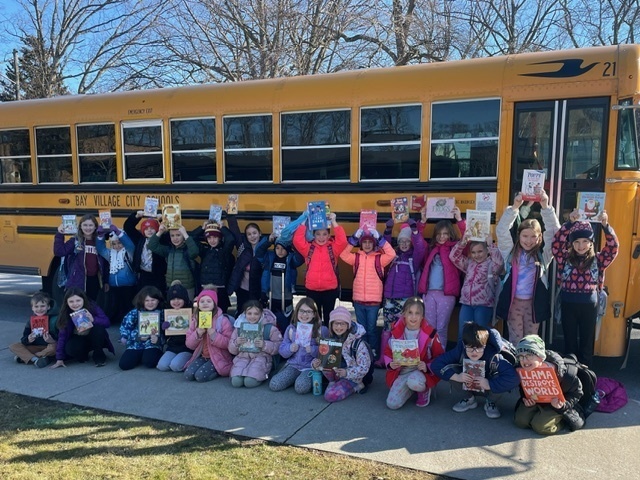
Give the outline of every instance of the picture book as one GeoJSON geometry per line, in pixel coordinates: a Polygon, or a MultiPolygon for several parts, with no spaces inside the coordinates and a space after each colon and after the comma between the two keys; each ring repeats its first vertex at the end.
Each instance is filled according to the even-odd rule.
{"type": "Polygon", "coordinates": [[[492,212],[496,212],[497,198],[497,192],[484,192],[482,193],[476,193],[476,210],[487,211],[492,212]]]}
{"type": "MultiPolygon", "coordinates": [[[[466,358],[463,361],[463,373],[467,373],[473,377],[482,378],[485,376],[485,360],[478,360],[476,361],[466,358]]],[[[470,391],[482,391],[478,388],[475,388],[474,385],[468,385],[463,382],[463,389],[470,391]]]]}
{"type": "Polygon", "coordinates": [[[409,212],[408,201],[407,197],[398,197],[391,200],[392,211],[394,223],[403,223],[409,221],[409,212]]]}
{"type": "Polygon", "coordinates": [[[260,323],[255,323],[243,322],[239,328],[237,337],[246,339],[246,342],[239,346],[239,351],[243,352],[258,353],[262,350],[255,345],[255,340],[263,338],[263,325],[260,323]]]}
{"type": "Polygon", "coordinates": [[[238,214],[238,203],[239,199],[237,194],[229,194],[228,197],[227,202],[227,206],[226,210],[227,214],[234,215],[238,214]]]}
{"type": "Polygon", "coordinates": [[[315,201],[313,202],[308,202],[308,228],[311,230],[325,229],[329,228],[329,223],[327,219],[326,201],[315,201]]]}
{"type": "Polygon", "coordinates": [[[65,234],[77,234],[78,230],[77,229],[77,221],[75,215],[62,215],[62,222],[63,230],[65,234]]]}
{"type": "Polygon", "coordinates": [[[85,309],[81,309],[70,314],[71,319],[73,322],[78,333],[81,333],[86,331],[93,327],[93,324],[89,312],[85,309]]]}
{"type": "Polygon", "coordinates": [[[109,210],[99,210],[99,225],[103,227],[104,229],[108,229],[111,227],[112,223],[111,211],[109,210]]]}
{"type": "Polygon", "coordinates": [[[426,195],[412,195],[411,198],[411,210],[414,211],[420,212],[426,205],[427,199],[426,195]]]}
{"type": "Polygon", "coordinates": [[[455,207],[455,197],[429,197],[426,201],[426,216],[429,218],[435,218],[450,219],[454,218],[453,210],[455,207]]]}
{"type": "Polygon", "coordinates": [[[301,348],[305,347],[310,346],[313,328],[313,323],[306,323],[298,322],[296,325],[296,331],[295,338],[294,342],[301,348]]]}
{"type": "Polygon", "coordinates": [[[185,308],[181,309],[164,309],[164,320],[170,325],[165,331],[165,335],[169,336],[186,335],[189,327],[189,323],[192,315],[192,308],[185,308]]]}
{"type": "Polygon", "coordinates": [[[473,210],[467,210],[466,215],[466,224],[470,235],[469,240],[474,241],[485,242],[487,237],[491,232],[491,212],[487,211],[473,210]]]}
{"type": "Polygon", "coordinates": [[[539,367],[528,371],[522,368],[516,368],[521,380],[521,387],[527,399],[533,400],[537,403],[550,403],[553,398],[557,398],[563,403],[565,400],[555,369],[552,365],[544,364],[539,367]]]}
{"type": "Polygon", "coordinates": [[[602,192],[578,192],[577,201],[577,210],[580,215],[579,220],[587,221],[597,223],[602,222],[602,214],[605,204],[606,193],[602,192]]]}
{"type": "Polygon", "coordinates": [[[154,311],[140,310],[138,313],[138,336],[140,340],[147,340],[152,335],[158,335],[160,331],[160,311],[154,311]]]}
{"type": "Polygon", "coordinates": [[[273,233],[276,238],[280,236],[284,228],[288,226],[291,222],[291,217],[287,216],[279,216],[275,215],[272,217],[273,227],[273,233]]]}
{"type": "Polygon", "coordinates": [[[331,339],[319,339],[319,358],[321,361],[322,368],[326,370],[330,370],[334,368],[340,368],[342,357],[342,343],[331,339]]]}
{"type": "Polygon", "coordinates": [[[359,227],[361,230],[371,232],[376,230],[377,226],[377,210],[361,210],[360,212],[359,227]]]}
{"type": "Polygon", "coordinates": [[[181,212],[179,204],[167,204],[163,205],[162,212],[162,219],[163,223],[169,230],[174,229],[178,229],[182,226],[181,219],[181,212]]]}
{"type": "Polygon", "coordinates": [[[45,333],[49,333],[49,319],[48,315],[35,315],[30,317],[30,322],[31,332],[38,337],[42,337],[45,333]]]}
{"type": "Polygon", "coordinates": [[[209,311],[201,311],[199,312],[198,313],[198,328],[209,329],[207,328],[212,328],[213,316],[213,312],[209,311]]]}
{"type": "Polygon", "coordinates": [[[545,170],[533,170],[525,169],[523,172],[522,186],[521,191],[522,199],[525,201],[534,201],[539,202],[541,198],[541,193],[544,187],[545,177],[545,170]]]}
{"type": "Polygon", "coordinates": [[[144,205],[143,216],[148,217],[157,218],[157,214],[158,210],[159,202],[157,198],[150,197],[146,197],[144,205]]]}
{"type": "Polygon", "coordinates": [[[417,366],[420,362],[419,348],[418,339],[402,340],[404,339],[391,339],[389,340],[392,351],[393,361],[403,366],[417,366]]]}
{"type": "Polygon", "coordinates": [[[218,224],[222,223],[221,222],[222,214],[222,207],[221,205],[212,204],[210,207],[208,219],[218,224]]]}

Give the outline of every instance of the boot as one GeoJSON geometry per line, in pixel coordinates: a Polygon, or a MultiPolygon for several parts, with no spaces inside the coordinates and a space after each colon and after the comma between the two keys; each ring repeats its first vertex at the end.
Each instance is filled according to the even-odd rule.
{"type": "Polygon", "coordinates": [[[375,368],[385,369],[386,367],[384,360],[384,352],[388,344],[389,340],[391,336],[391,332],[387,330],[383,330],[381,336],[380,349],[380,353],[379,358],[374,364],[375,368]]]}

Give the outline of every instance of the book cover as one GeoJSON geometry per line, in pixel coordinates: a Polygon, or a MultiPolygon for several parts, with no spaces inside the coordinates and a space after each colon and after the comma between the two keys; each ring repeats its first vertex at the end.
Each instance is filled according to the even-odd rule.
{"type": "Polygon", "coordinates": [[[539,367],[528,371],[522,368],[516,368],[521,380],[521,387],[527,399],[533,400],[537,403],[550,403],[553,398],[557,398],[563,403],[565,400],[556,372],[554,367],[550,365],[544,364],[539,367]]]}
{"type": "Polygon", "coordinates": [[[209,311],[201,311],[199,312],[198,313],[198,328],[200,328],[207,329],[212,328],[213,316],[213,312],[209,311]]]}
{"type": "Polygon", "coordinates": [[[276,238],[280,236],[284,228],[286,228],[291,222],[291,217],[287,216],[280,216],[274,215],[272,218],[273,225],[273,229],[272,231],[276,238]]]}
{"type": "Polygon", "coordinates": [[[63,230],[65,234],[77,234],[78,230],[77,229],[77,224],[76,215],[62,215],[62,222],[63,230]]]}
{"type": "Polygon", "coordinates": [[[238,333],[238,337],[248,340],[243,344],[239,346],[239,351],[244,352],[258,353],[262,350],[255,345],[255,340],[263,338],[263,325],[260,323],[255,323],[243,322],[239,328],[238,333]]]}
{"type": "Polygon", "coordinates": [[[403,366],[415,366],[420,363],[419,346],[418,339],[412,339],[408,340],[400,339],[391,339],[389,340],[392,351],[393,361],[403,366]]]}
{"type": "MultiPolygon", "coordinates": [[[[485,360],[478,360],[476,361],[466,358],[463,361],[463,373],[467,373],[473,377],[482,378],[485,376],[485,360]]],[[[470,391],[481,391],[480,389],[474,388],[474,386],[463,383],[463,389],[470,391]]]]}
{"type": "Polygon", "coordinates": [[[311,341],[313,328],[313,324],[307,323],[298,322],[296,325],[296,331],[294,343],[296,343],[299,347],[304,348],[311,345],[311,341]]]}
{"type": "Polygon", "coordinates": [[[147,340],[152,335],[158,335],[160,331],[160,311],[154,311],[140,310],[138,313],[138,336],[140,340],[147,340]]]}
{"type": "Polygon", "coordinates": [[[411,198],[411,210],[415,212],[420,212],[426,205],[427,199],[426,195],[412,195],[411,198]]]}
{"type": "Polygon", "coordinates": [[[105,229],[110,229],[112,222],[111,211],[109,210],[99,210],[99,225],[103,227],[105,229]]]}
{"type": "Polygon", "coordinates": [[[75,326],[78,333],[84,332],[92,328],[93,324],[90,318],[89,313],[86,309],[81,309],[70,314],[71,319],[75,326]]]}
{"type": "Polygon", "coordinates": [[[157,198],[150,197],[146,197],[145,200],[143,212],[143,216],[153,218],[157,218],[157,214],[158,210],[159,202],[157,198]]]}
{"type": "Polygon", "coordinates": [[[398,197],[391,200],[392,211],[394,223],[403,223],[409,221],[409,212],[408,201],[407,197],[398,197]]]}
{"type": "Polygon", "coordinates": [[[210,207],[208,219],[218,224],[221,224],[222,212],[222,207],[221,205],[211,204],[210,207]]]}
{"type": "Polygon", "coordinates": [[[577,201],[577,209],[580,216],[579,220],[587,221],[597,223],[602,222],[602,214],[605,204],[606,193],[602,192],[578,192],[577,201]]]}
{"type": "Polygon", "coordinates": [[[181,309],[164,309],[164,319],[169,325],[164,334],[168,336],[186,335],[189,327],[189,322],[192,315],[192,308],[185,308],[181,309]]]}
{"type": "Polygon", "coordinates": [[[179,204],[167,204],[163,205],[162,212],[162,219],[163,223],[169,230],[174,229],[178,229],[182,226],[181,219],[181,212],[179,204]]]}
{"type": "Polygon", "coordinates": [[[541,193],[543,189],[546,175],[544,170],[533,170],[525,169],[523,172],[522,186],[521,191],[522,199],[525,201],[534,201],[539,202],[541,198],[541,193]]]}
{"type": "Polygon", "coordinates": [[[46,333],[49,333],[49,319],[48,315],[35,315],[30,317],[30,325],[32,333],[36,336],[41,337],[46,333]]]}
{"type": "Polygon", "coordinates": [[[359,228],[365,231],[372,232],[377,229],[377,210],[361,210],[360,213],[359,224],[359,228]]]}
{"type": "Polygon", "coordinates": [[[455,197],[429,197],[426,201],[426,217],[431,218],[454,219],[453,209],[455,208],[455,197]]]}
{"type": "Polygon", "coordinates": [[[327,220],[327,207],[325,201],[315,201],[313,202],[308,202],[308,226],[310,230],[326,229],[330,227],[327,220]]]}
{"type": "Polygon", "coordinates": [[[466,224],[470,235],[469,239],[472,241],[486,242],[487,237],[491,231],[491,212],[478,210],[467,210],[466,215],[466,224]]]}
{"type": "Polygon", "coordinates": [[[496,212],[497,198],[497,192],[484,192],[482,193],[476,193],[476,210],[487,211],[492,212],[496,212]]]}
{"type": "Polygon", "coordinates": [[[229,194],[228,197],[227,202],[226,213],[232,215],[236,215],[238,212],[238,203],[239,199],[237,194],[229,194]]]}
{"type": "Polygon", "coordinates": [[[330,370],[334,368],[340,368],[342,357],[342,343],[331,339],[319,339],[319,357],[323,370],[330,370]]]}

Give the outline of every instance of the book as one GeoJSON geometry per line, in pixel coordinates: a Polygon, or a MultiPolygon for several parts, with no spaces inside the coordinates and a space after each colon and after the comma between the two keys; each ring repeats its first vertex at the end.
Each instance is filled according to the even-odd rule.
{"type": "Polygon", "coordinates": [[[62,215],[62,222],[63,230],[65,234],[77,234],[78,230],[77,229],[77,224],[76,215],[62,215]]]}
{"type": "MultiPolygon", "coordinates": [[[[463,361],[463,373],[467,373],[475,378],[485,378],[485,360],[473,360],[466,358],[463,361]]],[[[474,385],[468,385],[465,383],[462,384],[463,389],[469,391],[482,391],[478,388],[474,388],[474,385]]]]}
{"type": "Polygon", "coordinates": [[[222,214],[222,207],[221,205],[211,204],[210,207],[208,219],[218,224],[222,223],[221,222],[222,214]]]}
{"type": "Polygon", "coordinates": [[[306,323],[298,322],[296,325],[296,331],[295,338],[294,342],[301,348],[305,347],[310,346],[313,328],[313,323],[306,323]]]}
{"type": "Polygon", "coordinates": [[[415,366],[420,363],[419,344],[417,339],[403,340],[405,339],[390,339],[389,341],[392,351],[393,361],[396,362],[402,366],[415,366]]]}
{"type": "Polygon", "coordinates": [[[521,380],[521,387],[527,399],[533,400],[537,403],[550,403],[553,398],[557,398],[563,403],[565,400],[556,372],[554,367],[550,365],[544,364],[532,370],[527,370],[520,368],[516,368],[521,380]]]}
{"type": "Polygon", "coordinates": [[[163,205],[162,212],[162,219],[163,223],[169,230],[174,229],[178,229],[182,226],[181,219],[181,210],[179,204],[167,204],[163,205]]]}
{"type": "Polygon", "coordinates": [[[310,230],[327,229],[329,228],[329,223],[327,220],[327,207],[325,201],[316,201],[312,202],[308,202],[308,227],[310,230]]]}
{"type": "Polygon", "coordinates": [[[487,237],[491,232],[491,212],[478,210],[467,210],[466,215],[466,222],[470,237],[468,238],[472,241],[486,242],[487,237]]]}
{"type": "Polygon", "coordinates": [[[31,332],[38,337],[42,337],[45,333],[49,333],[49,319],[48,315],[35,315],[30,317],[30,322],[31,332]]]}
{"type": "Polygon", "coordinates": [[[88,330],[93,327],[93,324],[89,312],[85,309],[80,309],[80,310],[70,313],[71,320],[72,320],[78,333],[82,333],[88,330]]]}
{"type": "Polygon", "coordinates": [[[201,311],[199,312],[198,313],[198,328],[202,328],[207,329],[212,328],[213,316],[213,312],[209,311],[201,311]]]}
{"type": "Polygon", "coordinates": [[[110,229],[112,222],[111,211],[109,210],[99,210],[99,225],[103,227],[105,229],[110,229]]]}
{"type": "Polygon", "coordinates": [[[523,201],[534,201],[539,202],[541,198],[541,193],[543,189],[546,175],[544,170],[533,170],[525,169],[523,172],[521,194],[523,201]]]}
{"type": "Polygon", "coordinates": [[[377,210],[361,210],[360,213],[359,224],[359,228],[365,231],[372,232],[377,229],[377,210]]]}
{"type": "Polygon", "coordinates": [[[239,351],[242,352],[258,353],[262,350],[255,345],[255,340],[263,338],[263,325],[260,323],[255,323],[243,322],[238,329],[238,337],[246,339],[246,342],[239,346],[239,351]]]}
{"type": "Polygon", "coordinates": [[[287,216],[279,216],[275,215],[272,217],[273,227],[273,233],[276,238],[280,236],[282,232],[291,222],[291,217],[287,216]]]}
{"type": "Polygon", "coordinates": [[[340,368],[342,357],[342,343],[332,339],[319,339],[319,357],[323,370],[330,370],[334,368],[340,368]]]}
{"type": "Polygon", "coordinates": [[[239,199],[237,194],[229,194],[228,196],[226,210],[227,214],[234,215],[238,214],[238,201],[239,199]]]}
{"type": "Polygon", "coordinates": [[[487,211],[492,212],[496,212],[497,198],[497,192],[480,192],[476,194],[476,210],[487,211]]]}
{"type": "Polygon", "coordinates": [[[426,205],[427,198],[426,195],[412,195],[411,198],[411,210],[414,211],[420,212],[426,205]]]}
{"type": "Polygon", "coordinates": [[[184,308],[180,309],[164,309],[164,319],[169,325],[164,334],[168,336],[186,335],[189,327],[189,323],[192,315],[192,308],[184,308]]]}
{"type": "Polygon", "coordinates": [[[426,201],[426,216],[429,218],[435,218],[450,219],[454,218],[453,210],[455,207],[455,197],[429,197],[426,201]]]}
{"type": "Polygon", "coordinates": [[[409,221],[409,212],[408,201],[407,197],[398,197],[391,200],[392,211],[394,223],[403,223],[409,221]]]}
{"type": "Polygon", "coordinates": [[[157,218],[157,214],[158,210],[159,202],[157,198],[150,197],[146,197],[145,200],[143,212],[143,216],[148,217],[157,218]]]}
{"type": "Polygon", "coordinates": [[[597,223],[602,222],[602,214],[605,204],[606,193],[602,192],[578,192],[577,201],[577,208],[579,215],[579,220],[587,221],[597,223]]]}
{"type": "Polygon", "coordinates": [[[152,335],[158,335],[160,331],[160,311],[154,311],[140,310],[138,313],[138,336],[140,340],[145,341],[152,335]]]}

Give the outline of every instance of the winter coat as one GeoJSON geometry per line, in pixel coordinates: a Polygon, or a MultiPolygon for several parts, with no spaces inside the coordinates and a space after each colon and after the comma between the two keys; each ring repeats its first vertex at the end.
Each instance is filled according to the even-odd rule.
{"type": "MultiPolygon", "coordinates": [[[[284,284],[285,292],[285,297],[291,297],[292,293],[295,289],[297,278],[297,268],[301,266],[304,262],[304,258],[296,252],[290,252],[285,259],[286,264],[284,284]]],[[[276,260],[281,261],[283,260],[276,256],[275,251],[270,250],[265,253],[263,263],[263,269],[261,285],[262,293],[267,295],[271,289],[271,269],[276,260]]],[[[277,299],[281,297],[273,297],[277,299]]]]}
{"type": "MultiPolygon", "coordinates": [[[[427,366],[427,373],[422,372],[425,376],[427,387],[432,389],[438,383],[439,379],[431,370],[431,364],[433,360],[444,353],[444,350],[435,329],[429,325],[424,318],[420,326],[420,331],[418,337],[418,342],[420,361],[424,362],[427,366]]],[[[393,360],[392,348],[390,343],[393,339],[403,340],[406,326],[404,317],[400,317],[394,324],[391,330],[391,336],[390,341],[385,347],[383,354],[384,362],[387,367],[386,376],[386,383],[389,389],[400,374],[402,367],[394,369],[389,368],[389,365],[393,360]]]]}
{"type": "Polygon", "coordinates": [[[198,242],[200,259],[200,281],[201,285],[214,285],[218,287],[226,287],[234,265],[235,261],[233,254],[233,250],[235,246],[235,238],[232,232],[226,227],[221,228],[222,237],[217,247],[211,247],[207,242],[202,227],[198,226],[191,234],[198,242]]]}
{"type": "MultiPolygon", "coordinates": [[[[489,329],[489,337],[483,355],[480,360],[485,360],[485,376],[488,380],[491,392],[498,394],[511,390],[519,385],[520,379],[514,367],[501,353],[503,343],[500,335],[496,329],[489,329]]],[[[450,350],[439,356],[432,362],[431,369],[435,374],[444,380],[449,380],[454,374],[462,372],[463,363],[463,359],[467,358],[464,343],[460,339],[454,349],[450,350]]]]}
{"type": "Polygon", "coordinates": [[[448,241],[443,244],[437,244],[430,248],[425,261],[418,284],[418,294],[428,294],[430,268],[436,254],[440,255],[441,260],[443,267],[444,282],[443,293],[448,296],[459,296],[461,287],[461,275],[459,271],[450,259],[450,253],[452,249],[457,243],[454,241],[448,241]]]}
{"type": "MultiPolygon", "coordinates": [[[[144,246],[147,239],[137,228],[137,226],[140,220],[137,216],[137,212],[133,212],[124,222],[123,229],[135,245],[135,249],[133,255],[133,269],[136,274],[141,273],[141,259],[144,246]]],[[[165,258],[157,254],[152,252],[152,256],[151,273],[157,276],[165,276],[167,267],[165,258]]]]}
{"type": "Polygon", "coordinates": [[[233,357],[229,350],[229,342],[233,332],[232,319],[226,315],[218,308],[213,323],[216,332],[212,340],[208,328],[202,338],[198,338],[196,330],[197,328],[198,320],[195,315],[191,318],[189,329],[186,335],[186,346],[193,351],[193,355],[185,365],[185,369],[194,361],[201,356],[206,341],[211,362],[220,376],[229,376],[232,367],[233,357]]]}
{"type": "Polygon", "coordinates": [[[190,235],[179,247],[164,245],[160,244],[160,237],[156,234],[149,239],[148,248],[153,252],[165,258],[167,262],[167,268],[165,276],[167,285],[171,285],[172,281],[179,280],[186,289],[195,289],[197,286],[195,258],[198,256],[199,250],[193,238],[190,235]]]}
{"type": "MultiPolygon", "coordinates": [[[[116,287],[127,286],[135,286],[137,279],[132,267],[132,261],[135,250],[135,246],[131,240],[125,232],[121,232],[119,238],[123,246],[126,253],[125,254],[124,266],[115,273],[110,273],[110,267],[108,268],[109,272],[109,277],[108,281],[110,286],[116,287]]],[[[96,247],[99,255],[109,263],[111,256],[111,250],[106,247],[106,242],[104,237],[98,235],[96,242],[96,247]]]]}
{"type": "MultiPolygon", "coordinates": [[[[286,365],[294,368],[300,371],[307,369],[311,369],[311,362],[318,357],[318,339],[312,337],[310,342],[311,352],[307,352],[305,347],[301,347],[295,352],[291,352],[291,345],[295,342],[296,332],[296,325],[289,325],[285,331],[282,342],[279,348],[279,353],[282,358],[287,360],[286,365]]],[[[327,327],[321,325],[320,334],[321,339],[329,336],[329,332],[327,327]]]]}
{"type": "Polygon", "coordinates": [[[361,339],[366,333],[365,327],[357,323],[352,323],[350,330],[346,338],[343,342],[342,353],[342,360],[346,366],[347,378],[354,386],[356,392],[364,388],[363,378],[368,372],[370,366],[374,359],[370,358],[369,351],[364,340],[360,342],[354,358],[351,354],[351,348],[353,344],[357,339],[361,339]]]}
{"type": "Polygon", "coordinates": [[[267,380],[273,364],[273,355],[278,354],[279,348],[282,341],[282,335],[278,329],[276,323],[276,317],[270,310],[265,309],[259,321],[263,326],[267,324],[272,324],[269,336],[269,340],[265,340],[261,352],[256,353],[248,352],[240,352],[237,342],[239,327],[246,319],[243,314],[237,319],[234,325],[235,327],[230,339],[228,347],[229,351],[235,356],[231,369],[230,376],[244,376],[253,378],[259,381],[267,380]]]}
{"type": "MultiPolygon", "coordinates": [[[[413,296],[417,293],[417,284],[427,248],[426,242],[420,233],[416,232],[411,235],[412,248],[405,253],[396,248],[396,256],[392,261],[388,270],[384,285],[384,298],[391,299],[407,298],[413,296]]],[[[384,235],[387,242],[391,242],[391,235],[384,235]]]]}
{"type": "Polygon", "coordinates": [[[460,242],[455,245],[450,254],[450,258],[456,267],[466,274],[461,291],[461,295],[460,302],[465,305],[474,306],[484,306],[492,308],[495,304],[497,287],[499,279],[499,275],[503,269],[503,259],[497,247],[493,246],[489,248],[489,255],[484,262],[479,263],[471,259],[464,254],[465,246],[460,242]]]}
{"type": "Polygon", "coordinates": [[[305,277],[305,289],[315,291],[326,291],[338,289],[339,281],[335,274],[339,257],[348,244],[346,235],[343,227],[339,226],[334,227],[334,238],[332,238],[326,243],[322,245],[318,245],[315,241],[309,242],[306,240],[307,224],[302,224],[296,230],[293,237],[293,244],[295,248],[305,259],[307,266],[307,271],[305,277]],[[329,245],[331,245],[335,264],[331,261],[331,257],[329,253],[329,245]],[[312,244],[314,244],[313,252],[310,259],[308,259],[310,249],[312,244]]]}
{"type": "MultiPolygon", "coordinates": [[[[558,409],[553,408],[550,404],[545,405],[561,414],[570,410],[574,410],[583,395],[583,390],[582,383],[576,375],[577,371],[570,370],[566,365],[562,356],[555,351],[546,350],[546,357],[545,362],[550,364],[555,367],[557,376],[565,399],[565,403],[562,408],[558,409]]],[[[521,397],[524,397],[524,393],[521,388],[521,397]]]]}
{"type": "MultiPolygon", "coordinates": [[[[161,349],[163,348],[162,336],[160,331],[157,332],[158,339],[157,343],[153,344],[150,337],[145,340],[141,340],[139,337],[139,313],[138,309],[133,309],[125,315],[119,328],[120,338],[125,338],[127,342],[126,345],[127,350],[141,350],[154,348],[161,349]]],[[[160,311],[160,317],[159,324],[162,325],[163,321],[163,311],[160,311]]]]}
{"type": "Polygon", "coordinates": [[[361,249],[355,253],[348,249],[342,251],[340,258],[348,264],[354,266],[353,293],[353,301],[360,303],[381,303],[383,292],[383,281],[379,277],[375,266],[376,260],[376,256],[380,256],[380,263],[383,273],[386,266],[389,265],[395,256],[395,252],[392,246],[388,242],[384,241],[381,247],[370,252],[366,253],[361,249]],[[355,268],[356,256],[359,256],[359,262],[358,271],[355,273],[355,268]]]}
{"type": "MultiPolygon", "coordinates": [[[[67,266],[68,275],[65,289],[76,287],[86,291],[86,277],[85,254],[84,245],[79,242],[75,237],[70,239],[65,242],[63,234],[56,232],[54,239],[54,243],[53,252],[55,256],[65,258],[65,262],[72,261],[67,266]]],[[[98,278],[101,286],[108,282],[108,266],[106,261],[95,250],[98,262],[98,278]]]]}
{"type": "Polygon", "coordinates": [[[255,299],[260,299],[261,293],[262,266],[263,258],[259,253],[265,251],[268,240],[264,235],[255,247],[250,244],[244,235],[240,232],[235,215],[228,215],[227,220],[230,230],[234,236],[237,249],[237,257],[227,285],[227,293],[230,295],[238,290],[241,286],[245,271],[249,266],[249,288],[250,298],[255,299]]]}
{"type": "MultiPolygon", "coordinates": [[[[115,351],[108,334],[107,330],[110,326],[110,321],[106,315],[95,303],[91,303],[86,309],[90,312],[93,317],[93,325],[99,325],[105,328],[105,338],[107,349],[114,355],[115,351]]],[[[66,341],[71,338],[75,334],[75,326],[72,320],[70,318],[65,327],[59,331],[56,349],[56,360],[64,360],[68,357],[65,352],[66,341]]]]}

